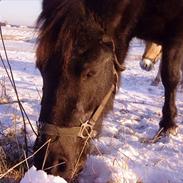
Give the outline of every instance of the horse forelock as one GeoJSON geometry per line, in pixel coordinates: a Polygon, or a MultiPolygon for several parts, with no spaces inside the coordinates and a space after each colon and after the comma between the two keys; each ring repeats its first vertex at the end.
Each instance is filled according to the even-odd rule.
{"type": "Polygon", "coordinates": [[[93,13],[89,13],[82,1],[78,0],[62,0],[56,9],[47,8],[43,9],[43,10],[38,20],[39,32],[38,38],[37,57],[37,66],[40,67],[44,66],[53,56],[60,57],[63,65],[67,65],[71,57],[73,50],[74,46],[76,46],[76,41],[82,37],[88,37],[91,31],[93,31],[101,29],[100,25],[96,22],[96,18],[94,17],[93,13]],[[79,38],[78,35],[82,35],[79,38]],[[52,11],[51,12],[46,11],[52,11]]]}

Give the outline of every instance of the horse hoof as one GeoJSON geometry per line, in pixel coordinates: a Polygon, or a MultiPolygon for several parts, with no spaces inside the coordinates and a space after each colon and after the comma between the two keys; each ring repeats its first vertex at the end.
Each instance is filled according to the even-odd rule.
{"type": "Polygon", "coordinates": [[[158,142],[164,135],[163,130],[163,128],[160,128],[153,137],[154,138],[144,138],[140,139],[140,141],[141,143],[150,144],[158,142]]]}
{"type": "Polygon", "coordinates": [[[153,138],[149,138],[148,140],[148,138],[144,138],[140,139],[141,143],[154,143],[158,142],[164,137],[169,136],[171,135],[176,136],[178,131],[178,127],[176,126],[165,130],[164,128],[160,128],[154,136],[153,138]]]}
{"type": "Polygon", "coordinates": [[[148,71],[152,70],[152,69],[154,65],[151,60],[147,59],[144,59],[140,61],[140,67],[144,70],[148,71]]]}
{"type": "Polygon", "coordinates": [[[158,131],[157,135],[155,135],[160,137],[160,138],[164,136],[170,136],[171,135],[176,136],[178,132],[178,128],[179,127],[176,126],[166,129],[163,127],[161,127],[158,131]]]}
{"type": "Polygon", "coordinates": [[[171,135],[176,136],[178,133],[178,127],[177,126],[167,129],[166,133],[169,135],[171,135]]]}

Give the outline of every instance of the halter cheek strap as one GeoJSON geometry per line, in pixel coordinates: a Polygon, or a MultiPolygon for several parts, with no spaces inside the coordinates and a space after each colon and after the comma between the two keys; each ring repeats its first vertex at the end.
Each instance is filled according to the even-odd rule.
{"type": "Polygon", "coordinates": [[[90,120],[87,121],[81,125],[80,130],[78,134],[78,138],[79,137],[83,139],[87,138],[89,136],[93,137],[93,136],[95,137],[97,133],[96,132],[94,129],[94,127],[99,118],[104,110],[104,109],[107,104],[107,103],[112,95],[116,90],[116,85],[115,86],[114,83],[108,92],[105,96],[101,103],[93,115],[90,120]]]}

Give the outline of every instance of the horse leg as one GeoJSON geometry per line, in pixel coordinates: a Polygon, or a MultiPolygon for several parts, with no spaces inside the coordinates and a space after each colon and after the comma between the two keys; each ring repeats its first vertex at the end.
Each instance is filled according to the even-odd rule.
{"type": "Polygon", "coordinates": [[[183,44],[181,43],[177,44],[168,44],[164,45],[163,50],[162,62],[161,73],[162,82],[164,86],[165,92],[165,98],[164,105],[162,111],[163,115],[159,125],[160,125],[160,129],[163,129],[163,132],[170,133],[174,134],[175,135],[177,127],[175,120],[175,118],[177,114],[177,110],[175,102],[176,96],[176,92],[177,86],[179,82],[180,76],[180,67],[182,56],[183,48],[183,44]]]}
{"type": "Polygon", "coordinates": [[[161,77],[161,72],[162,62],[160,59],[159,69],[158,67],[158,72],[155,78],[152,82],[151,85],[156,86],[160,83],[161,77]]]}

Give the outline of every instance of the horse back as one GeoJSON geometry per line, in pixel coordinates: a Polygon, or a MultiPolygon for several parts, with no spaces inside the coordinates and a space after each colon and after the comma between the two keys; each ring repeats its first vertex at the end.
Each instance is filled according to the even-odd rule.
{"type": "Polygon", "coordinates": [[[148,1],[150,0],[145,0],[144,3],[144,9],[139,17],[139,18],[135,31],[136,36],[142,39],[149,40],[160,43],[162,43],[166,40],[167,41],[170,37],[173,38],[182,38],[183,40],[183,0],[154,0],[148,1]]]}

